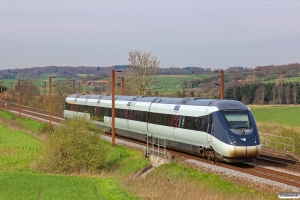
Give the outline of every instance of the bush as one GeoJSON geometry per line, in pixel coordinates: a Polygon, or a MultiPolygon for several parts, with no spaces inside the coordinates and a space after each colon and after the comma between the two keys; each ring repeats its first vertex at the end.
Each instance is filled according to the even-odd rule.
{"type": "Polygon", "coordinates": [[[100,138],[100,130],[97,131],[97,127],[84,117],[77,117],[68,120],[59,125],[54,127],[51,132],[46,142],[47,148],[42,158],[41,162],[39,166],[41,171],[55,173],[59,173],[68,174],[73,173],[92,172],[92,173],[100,171],[102,166],[104,166],[107,160],[108,148],[100,138]]]}

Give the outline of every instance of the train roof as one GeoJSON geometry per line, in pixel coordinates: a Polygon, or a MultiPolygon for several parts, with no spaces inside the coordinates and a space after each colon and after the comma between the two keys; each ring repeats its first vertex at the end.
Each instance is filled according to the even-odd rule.
{"type": "MultiPolygon", "coordinates": [[[[192,98],[183,98],[165,97],[143,96],[120,96],[116,95],[115,97],[116,101],[128,101],[149,102],[167,104],[184,105],[205,106],[214,106],[218,108],[220,110],[240,109],[247,110],[249,109],[246,105],[239,101],[234,100],[230,100],[224,99],[226,100],[214,99],[192,98]]],[[[68,96],[68,98],[77,98],[92,99],[107,100],[111,100],[112,96],[110,95],[92,95],[86,94],[82,95],[78,94],[73,94],[68,96]]]]}

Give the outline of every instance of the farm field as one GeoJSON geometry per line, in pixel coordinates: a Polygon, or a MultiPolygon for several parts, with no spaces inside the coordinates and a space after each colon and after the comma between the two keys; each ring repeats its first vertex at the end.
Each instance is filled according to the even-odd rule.
{"type": "Polygon", "coordinates": [[[198,76],[194,74],[190,74],[192,75],[163,75],[159,76],[158,81],[160,81],[165,87],[165,89],[163,89],[160,91],[158,92],[167,93],[175,93],[179,91],[181,92],[182,90],[180,84],[182,81],[201,80],[203,80],[203,77],[208,78],[210,75],[201,74],[201,76],[198,76]]]}
{"type": "Polygon", "coordinates": [[[190,197],[199,197],[205,195],[207,199],[217,199],[220,195],[226,199],[239,199],[243,198],[252,199],[273,199],[277,194],[266,193],[244,186],[237,185],[225,180],[218,175],[213,175],[180,165],[175,163],[162,166],[156,172],[152,172],[150,178],[143,181],[134,177],[135,173],[144,167],[148,162],[140,151],[134,151],[121,146],[117,146],[110,151],[108,169],[101,174],[85,174],[63,175],[43,174],[36,169],[36,163],[40,158],[45,147],[43,142],[29,134],[19,130],[13,130],[4,125],[5,119],[13,121],[9,126],[13,126],[17,129],[16,123],[20,123],[29,129],[33,129],[34,135],[40,135],[36,131],[42,129],[33,127],[41,122],[34,123],[28,122],[26,118],[12,117],[11,113],[0,111],[0,159],[2,164],[0,166],[0,199],[169,199],[182,199],[184,194],[190,197]],[[169,180],[177,186],[170,185],[169,180]],[[175,196],[173,196],[177,191],[181,191],[175,196]]]}
{"type": "Polygon", "coordinates": [[[278,125],[283,125],[287,126],[298,127],[300,128],[300,122],[299,124],[300,116],[300,106],[288,105],[280,106],[282,105],[262,105],[264,106],[258,105],[249,105],[249,106],[253,113],[256,120],[257,121],[263,123],[274,123],[278,125]]]}
{"type": "Polygon", "coordinates": [[[264,144],[265,139],[269,138],[268,140],[281,143],[278,147],[275,142],[272,144],[276,146],[270,146],[276,148],[283,150],[287,150],[297,152],[295,153],[300,154],[300,125],[299,121],[300,117],[299,115],[300,111],[300,105],[286,105],[282,106],[278,105],[249,105],[249,106],[253,113],[257,123],[261,140],[264,144]],[[294,149],[290,146],[285,146],[284,143],[289,145],[293,145],[294,149]],[[286,139],[282,138],[286,136],[286,139]],[[272,135],[270,136],[266,135],[272,135]]]}

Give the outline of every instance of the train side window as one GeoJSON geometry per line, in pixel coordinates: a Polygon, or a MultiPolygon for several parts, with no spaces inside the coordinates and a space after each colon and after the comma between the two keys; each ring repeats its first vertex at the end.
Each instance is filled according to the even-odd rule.
{"type": "Polygon", "coordinates": [[[144,112],[145,116],[145,122],[149,122],[149,112],[144,112]]]}
{"type": "Polygon", "coordinates": [[[106,110],[102,107],[96,107],[99,108],[98,120],[102,122],[104,122],[104,110],[106,110]]]}
{"type": "Polygon", "coordinates": [[[152,114],[154,114],[149,112],[148,115],[148,123],[152,123],[152,114]]]}
{"type": "Polygon", "coordinates": [[[104,108],[104,116],[112,117],[111,116],[111,108],[104,108]]]}
{"type": "Polygon", "coordinates": [[[157,119],[156,113],[149,113],[149,123],[156,124],[156,117],[157,119]]]}
{"type": "Polygon", "coordinates": [[[94,116],[95,114],[95,107],[93,106],[86,106],[86,109],[88,113],[90,113],[91,116],[94,116]]]}
{"type": "Polygon", "coordinates": [[[167,122],[166,115],[164,114],[159,114],[161,115],[161,119],[160,124],[162,125],[166,125],[166,120],[167,122]]]}
{"type": "Polygon", "coordinates": [[[181,127],[184,128],[185,128],[185,116],[182,116],[181,127]]]}
{"type": "Polygon", "coordinates": [[[81,112],[87,112],[87,109],[85,105],[77,105],[76,107],[76,111],[81,112]]]}
{"type": "Polygon", "coordinates": [[[166,118],[165,123],[166,126],[170,126],[172,122],[172,115],[170,115],[166,114],[166,118]]]}
{"type": "Polygon", "coordinates": [[[124,114],[124,118],[126,119],[130,119],[130,110],[126,110],[124,114]]]}
{"type": "Polygon", "coordinates": [[[65,105],[64,109],[67,110],[72,110],[71,107],[72,104],[70,104],[66,102],[65,101],[65,105]]]}
{"type": "Polygon", "coordinates": [[[136,111],[134,110],[130,110],[130,116],[131,120],[136,120],[136,111]]]}
{"type": "Polygon", "coordinates": [[[71,110],[74,111],[76,110],[76,105],[74,103],[71,107],[71,110]]]}
{"type": "Polygon", "coordinates": [[[146,115],[147,117],[147,112],[143,111],[141,111],[141,118],[143,122],[146,122],[147,120],[146,115]]]}
{"type": "Polygon", "coordinates": [[[138,121],[142,121],[141,117],[140,119],[141,115],[141,111],[136,111],[136,120],[138,121]]]}
{"type": "Polygon", "coordinates": [[[123,109],[116,109],[116,117],[119,118],[124,118],[125,114],[125,110],[123,109]]]}
{"type": "Polygon", "coordinates": [[[185,120],[185,128],[188,129],[192,129],[192,117],[187,117],[186,115],[185,120]]]}
{"type": "Polygon", "coordinates": [[[200,120],[199,131],[206,131],[206,118],[204,117],[200,117],[201,121],[200,120]]]}
{"type": "Polygon", "coordinates": [[[115,111],[115,117],[118,118],[119,118],[119,110],[121,109],[116,108],[115,111]]]}
{"type": "Polygon", "coordinates": [[[179,121],[181,118],[180,119],[178,115],[172,115],[172,118],[169,118],[172,120],[170,120],[172,128],[173,127],[180,127],[180,125],[179,121]]]}
{"type": "Polygon", "coordinates": [[[99,116],[100,108],[101,107],[95,107],[95,111],[94,115],[98,117],[99,116]]]}
{"type": "Polygon", "coordinates": [[[155,113],[156,117],[155,122],[155,124],[161,124],[162,122],[162,117],[160,113],[155,113]]]}
{"type": "Polygon", "coordinates": [[[138,111],[138,114],[137,115],[138,119],[137,120],[142,122],[146,120],[144,120],[145,114],[144,116],[144,111],[138,111]]]}

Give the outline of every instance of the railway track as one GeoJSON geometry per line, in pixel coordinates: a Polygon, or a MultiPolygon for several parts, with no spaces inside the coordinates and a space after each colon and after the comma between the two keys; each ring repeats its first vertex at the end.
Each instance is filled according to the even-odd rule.
{"type": "MultiPolygon", "coordinates": [[[[176,150],[168,149],[167,151],[176,157],[182,157],[185,159],[191,159],[209,164],[211,164],[214,166],[223,167],[227,169],[229,169],[258,177],[278,182],[284,184],[296,187],[300,189],[300,173],[298,176],[290,172],[286,171],[287,172],[282,172],[258,166],[252,165],[246,164],[248,163],[234,164],[227,163],[213,162],[211,161],[203,158],[198,155],[189,154],[184,152],[181,152],[176,150]]],[[[143,142],[127,138],[120,136],[116,136],[116,138],[141,145],[145,147],[146,149],[146,144],[143,142]]],[[[110,134],[106,132],[106,136],[110,136],[110,134]]],[[[278,160],[282,160],[282,158],[278,158],[278,160]]],[[[276,157],[273,157],[275,160],[276,160],[276,157]]],[[[271,154],[269,157],[272,157],[271,154]]],[[[276,161],[273,161],[274,162],[276,163],[276,161]]],[[[296,161],[295,166],[297,163],[296,161]]],[[[289,164],[292,165],[294,164],[289,164]]]]}
{"type": "Polygon", "coordinates": [[[256,164],[271,167],[275,167],[290,171],[300,173],[300,163],[298,160],[292,159],[293,160],[287,159],[279,158],[275,156],[262,154],[257,158],[256,159],[256,164]]]}
{"type": "MultiPolygon", "coordinates": [[[[298,161],[287,156],[277,156],[269,154],[261,154],[252,165],[247,164],[230,164],[226,163],[214,162],[212,165],[222,167],[236,171],[274,181],[288,185],[296,187],[300,189],[300,175],[295,174],[292,172],[300,172],[300,165],[298,161]],[[274,170],[262,167],[264,165],[275,167],[281,169],[285,169],[287,172],[274,170]]],[[[21,106],[21,116],[31,117],[37,119],[44,121],[49,121],[49,112],[47,111],[32,108],[21,106]]],[[[183,157],[187,159],[191,159],[209,164],[212,164],[212,161],[199,157],[199,155],[188,154],[183,152],[179,152],[175,150],[169,150],[167,151],[176,157],[183,157]]],[[[18,105],[14,104],[8,103],[5,108],[6,110],[11,112],[18,113],[18,105]]],[[[54,113],[53,112],[52,117],[53,122],[60,123],[64,118],[62,114],[54,113]]],[[[129,142],[138,144],[146,147],[146,143],[118,136],[115,137],[129,142]]]]}
{"type": "MultiPolygon", "coordinates": [[[[36,119],[42,121],[46,122],[50,120],[49,113],[49,111],[42,110],[28,107],[24,106],[20,106],[20,115],[36,119]]],[[[18,114],[19,111],[18,106],[17,104],[9,103],[8,102],[5,106],[5,102],[3,102],[2,107],[2,109],[13,113],[18,114]]],[[[52,122],[56,123],[60,123],[63,119],[64,120],[63,114],[53,113],[51,118],[52,122]]]]}

